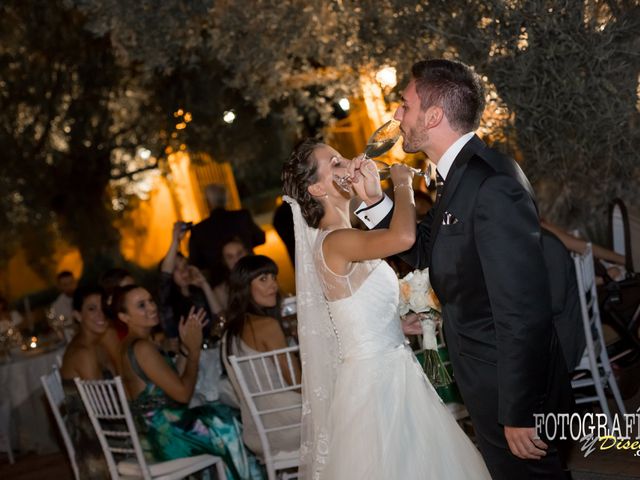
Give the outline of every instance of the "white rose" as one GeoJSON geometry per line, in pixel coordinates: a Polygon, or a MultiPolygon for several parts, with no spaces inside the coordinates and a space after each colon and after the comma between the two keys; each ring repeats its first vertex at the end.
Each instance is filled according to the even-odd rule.
{"type": "Polygon", "coordinates": [[[417,313],[426,312],[429,308],[427,292],[425,291],[417,291],[412,293],[409,302],[410,309],[417,313]]]}
{"type": "Polygon", "coordinates": [[[413,290],[425,292],[429,289],[430,285],[429,279],[428,270],[424,270],[422,271],[416,270],[412,279],[412,284],[413,290]]]}

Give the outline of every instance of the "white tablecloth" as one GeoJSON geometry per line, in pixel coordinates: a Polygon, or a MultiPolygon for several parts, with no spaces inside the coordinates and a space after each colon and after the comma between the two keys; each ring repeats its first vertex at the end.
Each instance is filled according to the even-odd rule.
{"type": "Polygon", "coordinates": [[[55,422],[50,412],[40,380],[41,376],[50,372],[53,366],[57,364],[57,358],[62,356],[64,352],[64,345],[49,352],[36,355],[15,355],[10,363],[0,364],[0,394],[4,398],[9,400],[11,407],[11,414],[12,448],[21,452],[34,451],[41,454],[59,451],[55,422]]]}

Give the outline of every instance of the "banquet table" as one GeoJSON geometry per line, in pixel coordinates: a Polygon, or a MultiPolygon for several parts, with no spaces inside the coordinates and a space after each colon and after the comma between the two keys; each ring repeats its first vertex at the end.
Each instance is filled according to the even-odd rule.
{"type": "Polygon", "coordinates": [[[50,372],[53,366],[64,353],[64,344],[59,344],[41,352],[35,351],[26,353],[18,352],[13,354],[10,361],[0,364],[0,395],[10,403],[11,415],[10,421],[12,450],[23,452],[33,451],[40,454],[52,453],[60,450],[55,423],[49,409],[41,382],[40,377],[50,372]]]}

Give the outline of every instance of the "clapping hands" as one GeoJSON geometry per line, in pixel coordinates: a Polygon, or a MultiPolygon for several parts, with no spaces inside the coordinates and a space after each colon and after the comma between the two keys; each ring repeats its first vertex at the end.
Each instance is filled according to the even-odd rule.
{"type": "Polygon", "coordinates": [[[202,328],[209,322],[206,319],[206,312],[202,307],[196,311],[192,306],[187,317],[181,317],[179,325],[179,335],[182,343],[189,353],[199,350],[202,344],[203,335],[202,332],[202,328]]]}

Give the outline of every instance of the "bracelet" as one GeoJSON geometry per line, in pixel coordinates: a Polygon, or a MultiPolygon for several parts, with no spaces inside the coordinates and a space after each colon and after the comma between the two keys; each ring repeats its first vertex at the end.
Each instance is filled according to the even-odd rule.
{"type": "Polygon", "coordinates": [[[403,184],[401,184],[394,186],[393,190],[394,192],[399,188],[404,187],[408,187],[412,190],[413,189],[411,184],[405,183],[403,184]]]}

